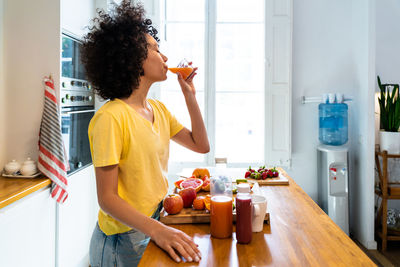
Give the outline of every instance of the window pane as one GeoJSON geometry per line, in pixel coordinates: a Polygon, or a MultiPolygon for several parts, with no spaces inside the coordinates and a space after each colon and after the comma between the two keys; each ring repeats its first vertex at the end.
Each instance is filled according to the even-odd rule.
{"type": "Polygon", "coordinates": [[[204,22],[205,6],[204,0],[165,0],[166,4],[166,21],[199,21],[204,22]]]}
{"type": "Polygon", "coordinates": [[[217,92],[216,97],[216,140],[215,144],[216,150],[216,157],[227,157],[229,162],[233,163],[238,162],[264,162],[264,156],[264,93],[233,93],[217,92]]]}
{"type": "Polygon", "coordinates": [[[217,24],[216,49],[216,91],[264,91],[264,85],[264,28],[263,24],[236,24],[231,23],[227,24],[217,24]]]}
{"type": "MultiPolygon", "coordinates": [[[[190,130],[191,126],[190,118],[184,98],[183,94],[181,90],[177,81],[175,81],[176,85],[175,88],[178,90],[171,91],[161,90],[161,101],[165,104],[168,109],[178,120],[181,123],[190,130]]],[[[179,145],[172,141],[171,140],[170,151],[170,161],[181,162],[181,161],[196,162],[200,162],[204,160],[204,155],[189,150],[179,145]]],[[[204,92],[197,92],[196,97],[200,107],[204,119],[204,92]]]]}
{"type": "Polygon", "coordinates": [[[264,22],[264,0],[245,0],[247,1],[239,0],[217,0],[217,22],[264,22]]]}

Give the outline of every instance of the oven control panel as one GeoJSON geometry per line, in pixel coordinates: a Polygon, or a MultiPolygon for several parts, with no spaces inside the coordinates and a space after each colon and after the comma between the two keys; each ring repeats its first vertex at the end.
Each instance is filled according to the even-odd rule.
{"type": "Polygon", "coordinates": [[[61,86],[60,95],[61,107],[87,106],[94,106],[94,95],[92,87],[89,82],[84,80],[74,79],[62,77],[61,80],[61,86]]]}
{"type": "Polygon", "coordinates": [[[61,101],[61,107],[82,106],[94,106],[94,96],[92,92],[80,92],[76,91],[62,90],[60,95],[61,101]]]}
{"type": "Polygon", "coordinates": [[[61,90],[65,90],[84,91],[88,91],[93,92],[92,87],[90,83],[88,81],[84,80],[61,77],[61,90]]]}

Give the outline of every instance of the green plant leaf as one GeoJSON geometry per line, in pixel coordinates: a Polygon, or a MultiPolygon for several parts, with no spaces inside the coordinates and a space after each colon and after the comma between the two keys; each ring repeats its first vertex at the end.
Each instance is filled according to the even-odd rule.
{"type": "Polygon", "coordinates": [[[380,111],[380,128],[386,131],[397,132],[400,126],[400,111],[399,84],[382,84],[379,76],[377,76],[377,80],[380,91],[380,96],[378,100],[380,111]],[[394,86],[391,93],[388,86],[394,86]]]}

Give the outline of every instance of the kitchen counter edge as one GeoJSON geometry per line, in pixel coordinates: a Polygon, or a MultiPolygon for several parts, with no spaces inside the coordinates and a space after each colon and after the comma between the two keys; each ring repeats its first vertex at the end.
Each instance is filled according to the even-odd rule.
{"type": "Polygon", "coordinates": [[[0,176],[0,209],[1,209],[43,188],[49,187],[51,184],[51,180],[45,177],[46,176],[41,176],[37,178],[11,178],[0,176]]]}

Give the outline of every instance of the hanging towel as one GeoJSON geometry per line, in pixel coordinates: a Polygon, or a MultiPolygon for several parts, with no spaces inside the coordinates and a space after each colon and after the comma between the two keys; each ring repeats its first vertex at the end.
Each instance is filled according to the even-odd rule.
{"type": "Polygon", "coordinates": [[[61,133],[60,117],[54,86],[54,82],[51,78],[45,77],[44,80],[45,85],[44,100],[44,108],[40,127],[39,140],[39,147],[38,168],[43,174],[52,180],[51,195],[58,203],[62,204],[68,198],[67,187],[67,172],[69,169],[68,161],[61,133]]]}

